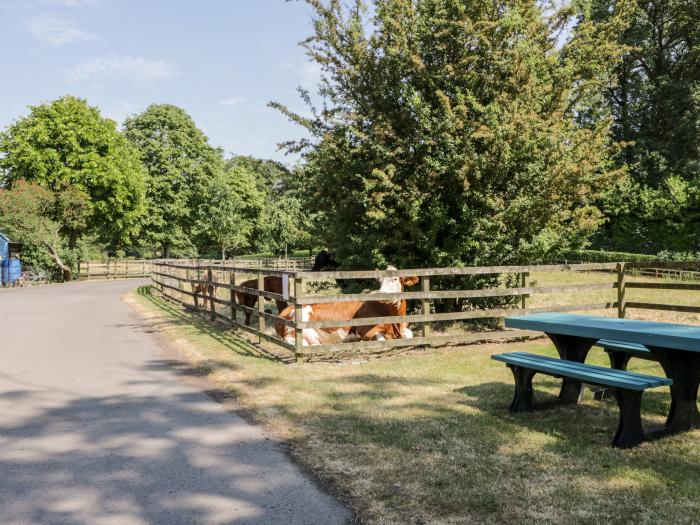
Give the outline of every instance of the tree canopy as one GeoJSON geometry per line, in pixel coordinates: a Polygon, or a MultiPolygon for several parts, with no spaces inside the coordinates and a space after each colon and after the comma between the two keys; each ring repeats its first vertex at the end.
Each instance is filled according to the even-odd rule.
{"type": "Polygon", "coordinates": [[[495,4],[462,0],[376,0],[371,17],[361,0],[348,3],[307,0],[315,14],[315,33],[305,44],[309,56],[322,67],[323,75],[319,92],[323,106],[316,110],[308,93],[301,91],[314,116],[297,115],[278,103],[272,104],[311,132],[311,140],[289,143],[288,149],[304,153],[310,207],[323,216],[324,239],[350,267],[392,263],[404,266],[502,263],[540,260],[555,251],[582,246],[603,220],[595,199],[621,175],[610,160],[614,151],[608,136],[610,122],[602,96],[613,81],[614,68],[624,50],[615,36],[625,28],[632,2],[625,0],[615,3],[612,16],[603,21],[586,20],[570,7],[547,18],[536,0],[509,0],[495,4]],[[578,15],[580,19],[570,39],[560,48],[555,34],[578,15]]]}
{"type": "Polygon", "coordinates": [[[193,241],[199,209],[204,203],[206,190],[211,180],[223,170],[223,155],[221,150],[212,147],[204,134],[196,125],[193,119],[181,108],[168,104],[153,104],[142,113],[127,119],[124,124],[124,135],[134,145],[147,172],[147,211],[144,217],[142,238],[147,243],[160,247],[162,255],[167,256],[173,253],[186,254],[197,253],[193,241]]]}
{"type": "Polygon", "coordinates": [[[96,233],[102,241],[114,246],[128,243],[138,231],[140,215],[143,211],[145,186],[143,170],[135,151],[118,131],[115,122],[102,117],[97,108],[89,106],[85,100],[69,96],[64,96],[52,102],[30,107],[30,114],[11,125],[0,136],[0,186],[11,186],[20,179],[33,182],[51,191],[60,200],[71,202],[71,206],[59,205],[53,207],[52,219],[58,223],[71,248],[75,248],[80,237],[85,233],[96,233]],[[72,206],[78,200],[82,204],[77,208],[72,206]]]}
{"type": "MultiPolygon", "coordinates": [[[[613,140],[623,143],[625,147],[616,158],[618,165],[627,167],[629,176],[604,197],[601,204],[609,221],[598,233],[595,240],[597,246],[653,253],[663,249],[682,250],[696,250],[700,248],[700,230],[698,226],[700,182],[700,2],[696,0],[655,0],[648,2],[636,2],[629,27],[618,34],[619,43],[627,49],[616,70],[617,83],[608,90],[606,98],[614,117],[611,133],[613,140]]],[[[612,0],[595,0],[589,17],[594,21],[609,20],[612,0]]]]}

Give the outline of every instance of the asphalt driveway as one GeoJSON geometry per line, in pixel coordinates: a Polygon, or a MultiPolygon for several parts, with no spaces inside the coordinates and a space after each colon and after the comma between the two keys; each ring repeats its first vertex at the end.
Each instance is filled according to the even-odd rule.
{"type": "Polygon", "coordinates": [[[179,375],[163,354],[159,341],[121,299],[123,294],[146,281],[102,281],[0,291],[0,523],[4,525],[25,524],[205,524],[236,523],[332,524],[348,522],[352,515],[289,460],[282,446],[259,428],[229,412],[179,375]]]}

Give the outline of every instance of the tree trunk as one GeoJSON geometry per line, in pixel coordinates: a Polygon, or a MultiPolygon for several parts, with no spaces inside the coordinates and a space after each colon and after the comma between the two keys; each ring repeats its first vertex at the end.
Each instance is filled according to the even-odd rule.
{"type": "Polygon", "coordinates": [[[225,254],[226,254],[225,244],[222,242],[221,248],[222,260],[225,260],[226,258],[225,254]]]}
{"type": "Polygon", "coordinates": [[[72,278],[72,272],[71,268],[64,263],[60,257],[57,250],[56,246],[48,242],[44,241],[45,246],[49,249],[52,257],[61,270],[62,272],[62,281],[70,281],[72,278]]]}

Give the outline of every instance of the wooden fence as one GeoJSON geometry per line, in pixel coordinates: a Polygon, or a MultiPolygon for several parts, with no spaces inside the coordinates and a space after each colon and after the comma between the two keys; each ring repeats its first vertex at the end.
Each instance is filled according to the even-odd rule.
{"type": "Polygon", "coordinates": [[[142,278],[147,277],[151,274],[152,268],[152,260],[122,259],[109,259],[104,261],[81,261],[79,266],[78,279],[83,280],[106,279],[129,278],[142,278]]]}
{"type": "MultiPolygon", "coordinates": [[[[275,270],[245,267],[231,261],[187,264],[167,261],[154,262],[152,277],[155,287],[167,298],[200,311],[204,292],[209,300],[209,315],[283,347],[294,353],[298,360],[315,355],[325,355],[337,351],[378,351],[401,347],[512,340],[532,336],[533,332],[518,330],[497,330],[433,335],[430,325],[435,322],[495,319],[528,313],[555,311],[574,312],[613,309],[618,317],[625,317],[627,309],[640,309],[700,313],[700,306],[692,306],[626,301],[627,289],[700,290],[700,283],[677,282],[629,281],[630,273],[649,267],[650,263],[605,263],[417,269],[407,270],[342,271],[320,272],[275,270]],[[302,321],[303,305],[378,300],[377,293],[363,293],[324,295],[306,295],[310,282],[333,280],[359,280],[416,276],[420,278],[420,290],[381,294],[381,300],[406,300],[415,306],[408,315],[344,320],[302,321]],[[352,327],[407,322],[420,327],[418,336],[410,339],[393,339],[382,341],[364,341],[303,346],[302,330],[306,328],[322,329],[344,326],[352,327]],[[536,272],[606,272],[610,274],[610,281],[552,286],[530,286],[530,274],[536,272]],[[460,276],[482,276],[486,275],[501,276],[500,283],[515,283],[509,286],[502,284],[495,288],[459,290],[435,290],[431,288],[431,279],[460,276]],[[433,301],[448,299],[481,299],[485,298],[510,298],[510,307],[474,309],[454,312],[438,313],[433,311],[433,301]],[[245,292],[269,300],[283,300],[294,306],[295,314],[292,321],[265,311],[264,300],[259,300],[255,309],[236,303],[235,291],[245,292]],[[576,293],[616,289],[616,301],[576,302],[576,293]],[[538,294],[565,294],[573,302],[532,308],[531,299],[538,294]],[[295,329],[295,343],[291,344],[278,338],[266,323],[282,323],[295,329]],[[285,286],[282,294],[263,291],[264,276],[280,276],[285,286]],[[239,318],[238,312],[249,313],[258,319],[252,326],[246,326],[239,318]],[[250,277],[257,280],[257,289],[244,288],[239,284],[250,277]],[[198,294],[193,289],[198,285],[202,285],[198,294]]],[[[669,269],[688,267],[688,263],[651,263],[660,268],[669,269]]]]}
{"type": "MultiPolygon", "coordinates": [[[[215,267],[223,265],[228,267],[264,269],[270,270],[303,271],[310,269],[314,262],[314,257],[296,257],[284,258],[245,256],[224,261],[204,259],[170,259],[166,261],[175,264],[201,267],[211,265],[215,267]]],[[[153,260],[119,259],[110,259],[102,261],[81,261],[79,269],[78,280],[130,278],[141,278],[150,276],[153,269],[153,260]]]]}

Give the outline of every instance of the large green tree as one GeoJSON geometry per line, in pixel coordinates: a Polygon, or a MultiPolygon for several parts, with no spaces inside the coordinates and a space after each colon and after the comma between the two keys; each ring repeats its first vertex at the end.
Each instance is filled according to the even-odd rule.
{"type": "Polygon", "coordinates": [[[143,226],[143,241],[159,248],[163,255],[195,253],[196,249],[193,243],[199,209],[204,205],[206,190],[211,179],[223,170],[223,156],[221,150],[212,147],[204,134],[196,125],[193,119],[181,108],[168,104],[153,104],[142,113],[127,119],[124,124],[124,132],[127,138],[138,150],[141,160],[147,171],[147,210],[143,226]]]}
{"type": "MultiPolygon", "coordinates": [[[[697,197],[700,190],[700,0],[636,0],[630,26],[619,34],[619,42],[627,49],[616,70],[618,81],[606,94],[614,119],[612,138],[626,145],[617,158],[619,165],[627,167],[630,177],[605,195],[602,204],[609,219],[596,240],[598,246],[656,253],[660,249],[688,250],[700,248],[700,202],[697,197]]],[[[597,0],[592,3],[590,18],[594,20],[609,20],[612,0],[597,0]]]]}
{"type": "Polygon", "coordinates": [[[53,207],[52,219],[59,224],[61,234],[65,235],[71,248],[75,248],[83,233],[96,233],[102,241],[114,246],[127,243],[138,231],[140,217],[143,211],[145,187],[143,170],[135,151],[117,130],[115,122],[102,117],[98,109],[88,105],[86,101],[70,96],[64,96],[52,102],[32,107],[29,115],[18,120],[0,135],[0,186],[12,186],[18,179],[33,182],[51,191],[59,200],[83,203],[79,208],[59,204],[53,207]]]}
{"type": "Polygon", "coordinates": [[[265,194],[258,185],[255,173],[241,165],[228,165],[226,170],[219,172],[209,180],[205,190],[205,201],[199,209],[198,231],[204,245],[213,244],[219,248],[222,259],[226,258],[227,251],[231,249],[237,254],[251,246],[254,232],[265,207],[265,194]]]}
{"type": "MultiPolygon", "coordinates": [[[[311,108],[312,116],[295,114],[280,104],[273,104],[309,131],[311,138],[288,146],[305,154],[310,202],[324,217],[326,243],[351,267],[391,263],[403,265],[441,265],[502,263],[539,260],[558,250],[581,246],[602,220],[594,200],[618,175],[610,162],[609,122],[601,93],[613,80],[613,69],[622,52],[615,35],[624,29],[630,0],[618,1],[612,17],[598,23],[583,19],[563,46],[558,45],[557,32],[582,15],[571,6],[547,18],[537,0],[507,0],[495,3],[466,0],[375,0],[369,12],[361,0],[350,2],[306,0],[315,13],[314,34],[305,44],[308,54],[322,69],[319,110],[311,108]]],[[[311,103],[309,92],[302,96],[311,103]]]]}

